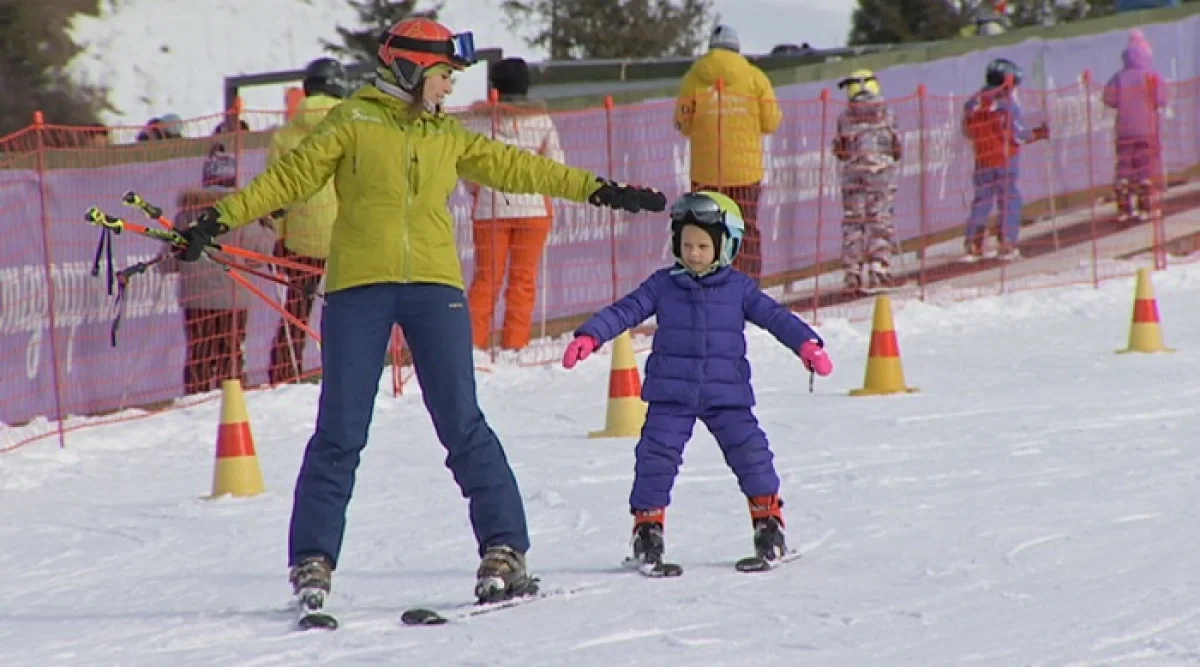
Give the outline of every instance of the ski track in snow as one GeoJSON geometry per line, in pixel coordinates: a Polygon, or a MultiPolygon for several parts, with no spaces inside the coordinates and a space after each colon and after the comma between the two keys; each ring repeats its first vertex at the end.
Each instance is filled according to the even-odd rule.
{"type": "Polygon", "coordinates": [[[1130,281],[993,298],[941,307],[899,305],[895,316],[907,379],[920,394],[851,400],[845,392],[862,384],[868,323],[822,322],[837,370],[810,395],[801,365],[764,332],[750,333],[761,420],[773,444],[783,487],[790,540],[806,555],[770,573],[736,574],[732,563],[752,551],[745,503],[710,434],[699,426],[687,451],[667,523],[668,557],[687,569],[679,579],[648,580],[620,566],[628,548],[633,439],[589,440],[585,434],[603,422],[609,359],[601,355],[576,369],[499,367],[480,376],[480,399],[518,472],[535,545],[529,563],[546,588],[587,586],[583,594],[543,600],[436,628],[402,628],[398,615],[409,606],[451,607],[469,601],[476,557],[464,503],[451,481],[415,384],[393,399],[385,377],[358,482],[331,607],[343,624],[338,632],[292,632],[284,564],[291,489],[314,413],[316,386],[249,393],[249,411],[268,492],[255,498],[208,500],[218,403],[71,434],[66,451],[46,440],[0,458],[1,565],[10,575],[0,627],[5,667],[73,665],[563,665],[1179,665],[1200,663],[1200,492],[1198,373],[1200,366],[1200,267],[1182,267],[1154,277],[1171,355],[1115,355],[1127,335],[1132,293],[1130,281]]]}

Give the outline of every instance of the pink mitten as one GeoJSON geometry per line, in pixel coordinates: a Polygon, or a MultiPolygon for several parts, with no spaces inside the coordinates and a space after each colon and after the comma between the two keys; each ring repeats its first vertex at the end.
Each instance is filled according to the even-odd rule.
{"type": "Polygon", "coordinates": [[[803,343],[798,351],[799,355],[807,369],[823,377],[829,375],[833,369],[833,364],[826,351],[816,341],[810,340],[803,343]]]}
{"type": "Polygon", "coordinates": [[[598,341],[590,336],[586,335],[579,335],[568,345],[563,355],[562,364],[565,369],[572,369],[578,362],[587,358],[599,345],[598,341]]]}

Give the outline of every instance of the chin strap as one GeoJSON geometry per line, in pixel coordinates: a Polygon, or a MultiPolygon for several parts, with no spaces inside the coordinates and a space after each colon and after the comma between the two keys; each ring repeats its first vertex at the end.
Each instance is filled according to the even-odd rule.
{"type": "MultiPolygon", "coordinates": [[[[414,96],[396,84],[386,80],[381,76],[377,75],[374,81],[374,85],[381,91],[393,97],[410,104],[414,102],[414,96]]],[[[423,107],[429,112],[434,113],[438,111],[437,106],[424,102],[423,107]]]]}

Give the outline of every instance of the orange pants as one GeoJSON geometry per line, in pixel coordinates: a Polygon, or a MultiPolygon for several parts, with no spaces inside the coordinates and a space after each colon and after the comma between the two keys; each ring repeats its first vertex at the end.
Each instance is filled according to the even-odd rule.
{"type": "Polygon", "coordinates": [[[475,221],[473,227],[475,254],[474,276],[468,294],[468,301],[471,314],[474,345],[482,350],[488,348],[493,328],[493,318],[500,289],[507,269],[507,283],[505,313],[500,342],[501,348],[513,350],[523,349],[530,342],[534,306],[536,301],[537,279],[544,248],[552,227],[552,219],[548,217],[531,218],[489,219],[475,221]]]}

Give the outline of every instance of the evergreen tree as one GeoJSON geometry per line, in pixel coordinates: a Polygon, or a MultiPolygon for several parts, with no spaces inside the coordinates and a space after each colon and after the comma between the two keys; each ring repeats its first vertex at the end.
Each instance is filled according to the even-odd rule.
{"type": "Polygon", "coordinates": [[[28,126],[33,122],[35,111],[42,111],[47,123],[57,125],[96,125],[100,113],[112,109],[107,99],[107,90],[102,87],[81,84],[72,80],[65,71],[68,62],[81,52],[81,47],[72,40],[67,31],[71,17],[79,13],[99,15],[99,0],[4,0],[0,5],[0,80],[4,85],[4,95],[0,96],[0,135],[7,134],[28,126]]]}
{"type": "Polygon", "coordinates": [[[1116,13],[1116,0],[1060,0],[1049,2],[1045,0],[1011,0],[1006,4],[1010,11],[1008,17],[1012,27],[1020,27],[1053,24],[1101,17],[1116,13]]]}
{"type": "Polygon", "coordinates": [[[354,30],[339,25],[336,29],[342,41],[340,45],[323,40],[322,45],[327,51],[340,59],[374,63],[379,46],[378,38],[381,32],[400,20],[411,17],[424,17],[436,20],[445,3],[438,2],[426,9],[418,9],[419,0],[349,0],[348,4],[356,10],[360,27],[354,30]]]}
{"type": "Polygon", "coordinates": [[[545,48],[553,60],[613,58],[648,58],[696,55],[706,43],[708,31],[716,20],[712,0],[507,0],[500,5],[505,12],[507,27],[515,32],[528,34],[525,40],[529,46],[545,48]]]}
{"type": "Polygon", "coordinates": [[[848,45],[888,44],[944,40],[955,37],[965,24],[965,19],[949,0],[858,0],[858,6],[852,14],[852,24],[848,45]]]}

